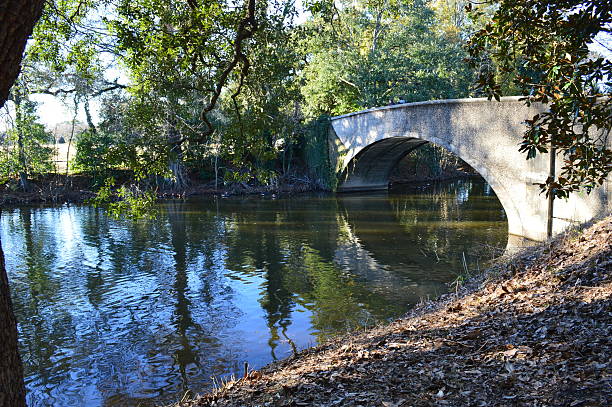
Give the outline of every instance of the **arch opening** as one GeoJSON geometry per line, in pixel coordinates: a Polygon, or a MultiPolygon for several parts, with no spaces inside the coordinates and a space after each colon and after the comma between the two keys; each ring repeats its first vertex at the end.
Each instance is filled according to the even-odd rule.
{"type": "Polygon", "coordinates": [[[340,182],[337,192],[363,191],[388,189],[390,173],[396,167],[399,162],[411,152],[428,143],[428,141],[412,137],[397,136],[382,139],[371,144],[363,149],[354,157],[349,162],[340,177],[340,182]]]}
{"type": "MultiPolygon", "coordinates": [[[[399,162],[411,153],[423,146],[430,143],[440,147],[454,155],[467,164],[478,175],[483,178],[495,194],[501,205],[509,222],[513,219],[520,219],[520,215],[513,203],[511,197],[502,184],[496,181],[495,177],[473,157],[469,154],[458,154],[458,150],[454,152],[452,146],[447,146],[434,142],[410,136],[395,136],[380,139],[365,147],[348,162],[340,177],[340,181],[337,191],[341,193],[365,191],[385,190],[389,188],[390,175],[399,162]]],[[[524,245],[521,237],[520,241],[513,242],[512,246],[524,245]]],[[[509,234],[511,229],[509,224],[509,234]]]]}
{"type": "MultiPolygon", "coordinates": [[[[419,138],[402,136],[396,136],[382,139],[371,144],[363,149],[350,160],[340,177],[340,184],[337,191],[342,192],[377,190],[387,189],[396,184],[438,181],[442,181],[452,178],[471,176],[484,177],[475,169],[456,154],[437,144],[419,138]],[[448,161],[448,157],[438,156],[426,164],[424,157],[415,157],[414,153],[418,153],[426,145],[438,148],[453,158],[454,162],[440,162],[439,160],[448,161]]],[[[430,150],[435,156],[435,149],[430,150]]]]}

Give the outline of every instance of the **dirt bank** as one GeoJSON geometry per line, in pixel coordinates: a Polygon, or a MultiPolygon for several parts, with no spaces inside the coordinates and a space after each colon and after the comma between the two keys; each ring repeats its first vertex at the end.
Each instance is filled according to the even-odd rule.
{"type": "Polygon", "coordinates": [[[180,406],[546,406],[609,406],[612,396],[612,216],[581,232],[573,232],[500,263],[454,292],[435,301],[423,304],[405,317],[389,325],[358,334],[343,337],[247,375],[195,400],[183,401],[180,406]]]}

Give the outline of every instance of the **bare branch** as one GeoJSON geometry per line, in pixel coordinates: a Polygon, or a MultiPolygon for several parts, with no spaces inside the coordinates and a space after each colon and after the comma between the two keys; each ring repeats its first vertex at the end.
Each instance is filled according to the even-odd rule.
{"type": "MultiPolygon", "coordinates": [[[[74,93],[78,91],[77,87],[69,89],[58,88],[54,90],[50,86],[49,88],[37,89],[31,90],[30,93],[35,94],[46,94],[51,95],[56,97],[60,95],[66,95],[74,93]]],[[[126,85],[120,84],[116,82],[105,82],[106,87],[98,90],[89,95],[90,97],[94,98],[99,96],[110,91],[118,89],[126,89],[129,87],[126,85]]]]}

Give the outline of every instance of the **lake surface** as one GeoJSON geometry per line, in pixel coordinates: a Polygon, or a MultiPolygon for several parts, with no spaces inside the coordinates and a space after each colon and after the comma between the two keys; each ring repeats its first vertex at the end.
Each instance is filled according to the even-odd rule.
{"type": "Polygon", "coordinates": [[[156,220],[111,219],[101,210],[86,206],[67,206],[51,208],[20,208],[2,212],[1,235],[19,328],[29,406],[146,406],[176,401],[188,389],[198,392],[211,388],[211,378],[241,373],[245,362],[255,369],[333,336],[400,316],[419,300],[441,294],[466,266],[473,272],[492,257],[493,248],[504,248],[508,235],[503,209],[489,186],[481,181],[469,180],[439,184],[417,190],[351,194],[297,196],[289,198],[206,198],[160,204],[156,220]]]}

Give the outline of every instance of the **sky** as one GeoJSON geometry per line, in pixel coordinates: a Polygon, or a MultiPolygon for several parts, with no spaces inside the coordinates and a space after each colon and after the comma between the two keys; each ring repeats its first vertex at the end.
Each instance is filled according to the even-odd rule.
{"type": "MultiPolygon", "coordinates": [[[[74,108],[69,107],[57,99],[50,95],[35,95],[30,98],[39,103],[37,111],[41,121],[48,130],[52,130],[56,124],[63,122],[72,120],[74,113],[74,108]]],[[[99,123],[99,114],[98,116],[99,105],[97,102],[93,102],[91,111],[94,123],[99,123]]],[[[85,122],[85,114],[82,106],[81,106],[78,113],[77,118],[78,121],[85,122]]]]}

